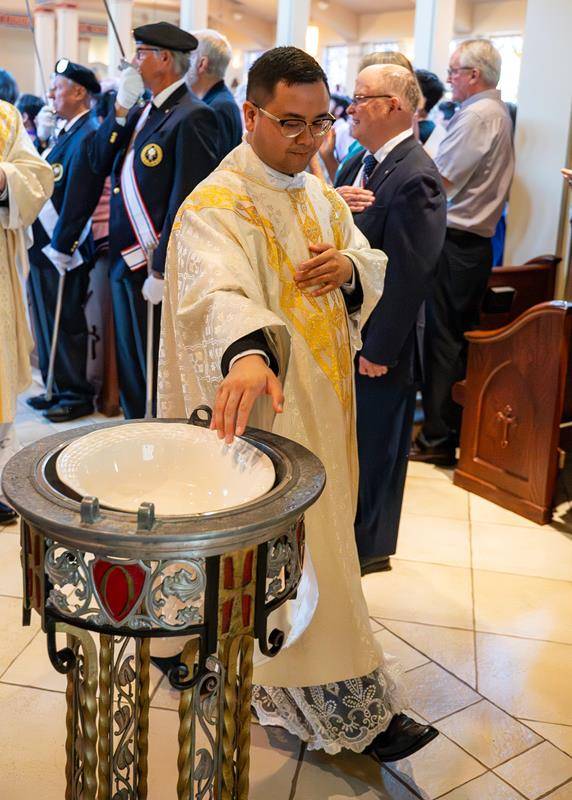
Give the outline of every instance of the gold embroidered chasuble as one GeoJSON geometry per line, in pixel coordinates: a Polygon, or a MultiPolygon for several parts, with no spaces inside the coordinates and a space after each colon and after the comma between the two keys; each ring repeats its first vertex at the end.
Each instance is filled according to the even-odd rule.
{"type": "Polygon", "coordinates": [[[8,190],[8,206],[0,206],[0,340],[2,344],[0,351],[0,424],[12,422],[15,416],[17,395],[27,387],[31,380],[30,359],[33,343],[29,329],[23,292],[23,286],[28,270],[26,228],[31,225],[53,190],[53,174],[51,168],[37,153],[29,136],[24,128],[19,112],[10,104],[0,100],[0,167],[5,174],[8,190]]]}
{"type": "Polygon", "coordinates": [[[360,344],[359,331],[380,297],[387,258],[381,251],[372,249],[353,223],[349,209],[336,192],[305,172],[291,177],[268,168],[245,142],[227,156],[218,168],[191,193],[177,214],[168,248],[159,363],[159,416],[186,417],[200,404],[212,405],[221,376],[221,356],[235,340],[263,328],[278,361],[285,396],[284,413],[275,416],[267,399],[258,400],[249,423],[300,442],[319,456],[328,472],[326,490],[306,516],[307,556],[297,600],[290,604],[291,626],[283,650],[276,658],[263,661],[255,666],[254,682],[267,686],[311,686],[363,676],[383,665],[383,655],[372,635],[363,594],[353,528],[357,490],[353,356],[360,344]],[[292,277],[297,265],[311,257],[308,245],[328,241],[351,258],[359,273],[365,297],[360,316],[348,317],[341,289],[316,299],[298,289],[292,277]]]}

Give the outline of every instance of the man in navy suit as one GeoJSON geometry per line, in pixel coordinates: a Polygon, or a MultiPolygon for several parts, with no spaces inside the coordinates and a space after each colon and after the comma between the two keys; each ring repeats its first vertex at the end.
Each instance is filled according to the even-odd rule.
{"type": "Polygon", "coordinates": [[[420,378],[421,362],[422,307],[429,291],[446,231],[446,199],[438,172],[413,135],[413,117],[420,100],[418,84],[413,74],[405,68],[392,65],[373,65],[358,74],[354,97],[348,111],[352,119],[352,135],[367,149],[348,161],[340,172],[337,185],[355,215],[355,222],[373,247],[381,249],[389,256],[384,291],[363,332],[363,347],[356,360],[356,386],[358,441],[360,465],[359,499],[355,527],[362,574],[390,569],[389,556],[395,554],[415,406],[416,386],[420,378]]]}
{"type": "Polygon", "coordinates": [[[199,43],[197,49],[193,52],[187,82],[192,91],[216,112],[218,118],[220,133],[220,154],[222,159],[242,141],[242,122],[239,108],[231,92],[225,82],[225,74],[232,57],[232,51],[228,40],[216,30],[206,29],[193,32],[199,43]]]}
{"type": "MultiPolygon", "coordinates": [[[[81,217],[76,214],[77,204],[86,181],[87,163],[76,158],[86,137],[95,132],[98,124],[90,113],[92,95],[100,91],[100,85],[90,69],[61,58],[57,64],[50,94],[57,116],[64,121],[53,143],[43,155],[52,167],[55,182],[52,198],[44,206],[33,226],[34,243],[30,251],[29,292],[40,367],[45,382],[47,377],[60,275],[65,274],[63,298],[54,367],[54,391],[49,401],[44,394],[29,398],[28,403],[35,409],[43,409],[46,417],[54,422],[64,422],[92,413],[94,390],[86,376],[88,345],[88,330],[84,310],[88,292],[89,272],[93,265],[94,250],[90,227],[90,214],[81,217]]],[[[55,121],[54,111],[46,107],[38,114],[51,121],[52,131],[55,121]]],[[[100,182],[92,188],[98,199],[102,186],[100,182]]]]}
{"type": "Polygon", "coordinates": [[[178,208],[193,188],[219,164],[219,131],[215,112],[191,94],[184,81],[189,65],[189,53],[198,46],[195,37],[170,23],[160,22],[142,26],[134,30],[136,53],[133,65],[122,70],[115,107],[96,133],[86,141],[84,157],[97,177],[111,175],[111,192],[109,242],[111,264],[110,279],[114,316],[121,406],[127,418],[141,418],[145,413],[146,377],[147,300],[154,305],[154,370],[156,375],[165,258],[170,233],[178,208]],[[145,88],[151,91],[153,100],[146,104],[139,102],[145,88]],[[151,274],[147,275],[147,254],[153,252],[151,274]]]}

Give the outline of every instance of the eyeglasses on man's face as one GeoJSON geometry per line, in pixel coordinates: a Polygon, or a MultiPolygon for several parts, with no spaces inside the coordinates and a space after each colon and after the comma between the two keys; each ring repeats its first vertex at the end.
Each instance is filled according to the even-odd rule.
{"type": "Polygon", "coordinates": [[[135,56],[138,61],[145,57],[145,54],[151,52],[161,52],[162,49],[157,47],[137,47],[135,50],[135,56]]]}
{"type": "Polygon", "coordinates": [[[313,137],[323,137],[329,132],[332,126],[335,121],[335,117],[329,113],[325,116],[309,123],[301,119],[290,118],[280,119],[263,108],[253,103],[254,107],[268,118],[277,123],[280,127],[282,135],[287,138],[295,138],[305,132],[307,127],[313,137]]]}
{"type": "Polygon", "coordinates": [[[465,67],[461,66],[459,67],[449,67],[447,71],[447,76],[449,79],[454,76],[456,76],[459,72],[466,71],[472,71],[476,68],[468,66],[465,67]]]}
{"type": "Polygon", "coordinates": [[[383,98],[390,99],[394,95],[386,94],[378,94],[376,95],[354,95],[351,99],[351,105],[356,106],[363,105],[368,101],[372,99],[379,99],[383,98]]]}

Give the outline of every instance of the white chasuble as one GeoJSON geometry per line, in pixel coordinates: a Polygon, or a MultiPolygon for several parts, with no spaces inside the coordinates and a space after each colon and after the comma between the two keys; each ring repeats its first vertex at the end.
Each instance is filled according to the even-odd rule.
{"type": "Polygon", "coordinates": [[[51,167],[37,153],[24,127],[19,113],[13,105],[0,100],[0,167],[5,174],[8,192],[7,205],[0,203],[0,342],[0,424],[12,423],[15,415],[17,394],[25,389],[31,381],[30,356],[33,346],[33,340],[29,329],[23,291],[23,287],[28,270],[27,247],[28,226],[32,224],[46,201],[52,195],[54,178],[51,167]]]}
{"type": "MultiPolygon", "coordinates": [[[[159,417],[187,417],[198,404],[214,405],[215,393],[222,379],[221,359],[226,349],[238,339],[262,328],[278,361],[285,398],[283,414],[274,415],[268,398],[258,401],[248,423],[299,442],[317,455],[326,467],[327,481],[323,495],[306,514],[306,560],[297,599],[287,604],[292,623],[283,648],[277,657],[256,662],[253,681],[261,687],[314,687],[357,678],[385,668],[384,655],[373,636],[363,595],[353,526],[357,494],[357,457],[353,368],[353,357],[360,344],[359,331],[381,295],[387,259],[383,252],[373,249],[354,225],[349,208],[335,191],[310,174],[284,175],[266,166],[245,142],[228,155],[218,168],[191,193],[177,214],[168,248],[159,363],[159,417]],[[308,245],[327,242],[350,257],[358,271],[365,298],[359,316],[348,317],[341,289],[318,298],[298,289],[293,277],[297,265],[313,256],[308,245]]],[[[384,730],[391,714],[380,725],[384,730]]]]}

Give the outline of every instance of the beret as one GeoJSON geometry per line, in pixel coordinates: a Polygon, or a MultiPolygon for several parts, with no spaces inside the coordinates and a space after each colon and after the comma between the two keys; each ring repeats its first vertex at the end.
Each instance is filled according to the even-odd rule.
{"type": "Polygon", "coordinates": [[[65,58],[60,58],[55,65],[55,70],[56,74],[67,78],[86,88],[91,94],[98,94],[102,91],[100,84],[92,70],[79,64],[72,62],[65,58]]]}
{"type": "Polygon", "coordinates": [[[198,45],[198,41],[193,35],[174,25],[164,21],[156,23],[152,23],[140,26],[133,30],[133,35],[136,42],[174,51],[189,52],[196,49],[198,45]]]}

